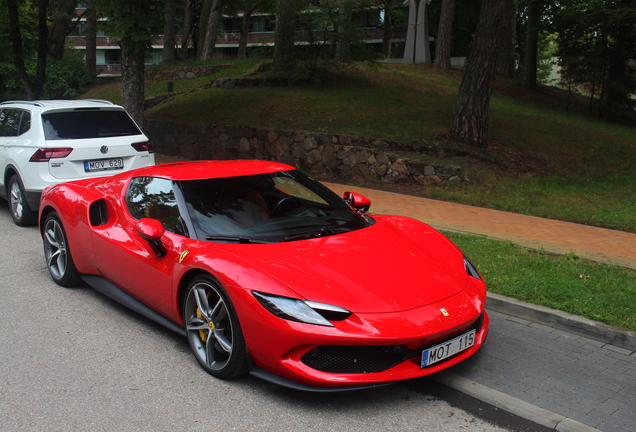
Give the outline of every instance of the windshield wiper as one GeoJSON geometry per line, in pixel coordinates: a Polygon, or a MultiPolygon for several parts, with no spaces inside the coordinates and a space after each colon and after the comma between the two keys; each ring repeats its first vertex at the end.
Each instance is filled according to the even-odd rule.
{"type": "Polygon", "coordinates": [[[322,227],[320,231],[294,235],[286,236],[284,240],[286,241],[290,241],[306,239],[321,237],[339,234],[350,231],[349,229],[338,227],[330,228],[322,227]]]}
{"type": "Polygon", "coordinates": [[[272,243],[268,241],[256,240],[249,238],[251,237],[237,236],[235,237],[231,236],[207,236],[206,239],[208,241],[231,242],[239,243],[244,244],[265,244],[272,243]]]}

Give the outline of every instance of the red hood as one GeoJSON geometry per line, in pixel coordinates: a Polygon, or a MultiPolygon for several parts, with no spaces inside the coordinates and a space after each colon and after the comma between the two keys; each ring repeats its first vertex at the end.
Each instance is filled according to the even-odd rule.
{"type": "MultiPolygon", "coordinates": [[[[393,312],[406,310],[437,302],[460,292],[466,284],[468,278],[460,251],[442,235],[429,226],[409,218],[376,216],[377,223],[372,226],[349,233],[307,240],[265,245],[217,245],[218,248],[234,254],[288,287],[304,299],[341,306],[355,313],[393,312]]],[[[260,287],[246,287],[258,290],[260,287]]]]}

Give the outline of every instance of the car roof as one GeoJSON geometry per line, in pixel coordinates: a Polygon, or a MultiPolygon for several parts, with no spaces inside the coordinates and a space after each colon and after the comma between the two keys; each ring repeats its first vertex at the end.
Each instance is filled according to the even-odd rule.
{"type": "Polygon", "coordinates": [[[92,108],[110,108],[121,109],[123,108],[107,100],[91,99],[81,99],[79,100],[48,100],[26,101],[17,100],[13,101],[7,101],[0,103],[0,107],[28,107],[32,109],[44,112],[45,111],[61,109],[92,108]]]}
{"type": "Polygon", "coordinates": [[[180,162],[151,166],[131,171],[132,177],[159,177],[178,181],[189,180],[198,180],[212,178],[220,178],[244,176],[286,171],[296,169],[292,166],[272,161],[250,160],[225,160],[221,161],[202,161],[180,162]]]}

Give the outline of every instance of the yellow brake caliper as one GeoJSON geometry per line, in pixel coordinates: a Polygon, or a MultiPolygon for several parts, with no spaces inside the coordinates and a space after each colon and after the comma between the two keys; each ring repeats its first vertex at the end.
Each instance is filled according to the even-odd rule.
{"type": "MultiPolygon", "coordinates": [[[[208,334],[206,330],[199,330],[199,334],[201,339],[204,343],[207,342],[208,334]]],[[[198,307],[197,307],[196,311],[196,315],[198,319],[203,319],[203,315],[198,307]]],[[[214,323],[210,321],[209,326],[210,330],[214,330],[216,328],[215,327],[214,323]]],[[[208,300],[211,293],[207,293],[208,300]]]]}

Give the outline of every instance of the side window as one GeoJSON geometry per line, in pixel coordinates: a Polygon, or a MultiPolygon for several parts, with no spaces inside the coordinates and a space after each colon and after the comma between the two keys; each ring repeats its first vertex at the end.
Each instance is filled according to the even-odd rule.
{"type": "Polygon", "coordinates": [[[24,110],[23,112],[22,110],[22,115],[20,123],[18,132],[18,136],[23,134],[25,133],[30,129],[31,125],[31,113],[28,111],[24,110]]]}
{"type": "Polygon", "coordinates": [[[172,182],[170,180],[152,177],[138,177],[132,179],[127,191],[126,200],[127,206],[130,213],[135,219],[150,218],[158,220],[163,223],[166,230],[172,232],[182,235],[185,235],[183,224],[181,220],[175,196],[172,182]]]}
{"type": "Polygon", "coordinates": [[[17,136],[21,114],[22,114],[22,110],[16,109],[12,109],[9,108],[0,110],[0,136],[17,136]]]}

